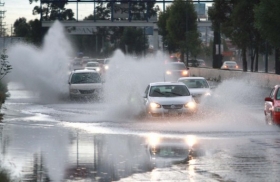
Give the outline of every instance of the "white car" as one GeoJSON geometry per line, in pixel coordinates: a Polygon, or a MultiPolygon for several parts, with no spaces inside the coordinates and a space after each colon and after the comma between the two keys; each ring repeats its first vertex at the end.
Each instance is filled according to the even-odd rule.
{"type": "Polygon", "coordinates": [[[99,73],[97,71],[93,70],[82,69],[80,70],[75,70],[70,73],[69,78],[68,85],[69,83],[69,93],[70,99],[81,98],[95,98],[99,99],[101,97],[103,85],[102,80],[99,73]]]}
{"type": "Polygon", "coordinates": [[[191,94],[194,98],[196,101],[197,102],[201,102],[199,101],[203,98],[202,97],[210,96],[211,94],[211,88],[207,80],[203,77],[182,77],[178,79],[178,82],[181,82],[185,84],[188,88],[191,94]]]}
{"type": "Polygon", "coordinates": [[[182,83],[178,82],[156,82],[154,83],[150,83],[147,87],[145,91],[144,98],[144,102],[147,116],[179,116],[183,114],[191,114],[195,112],[196,110],[196,103],[192,96],[191,96],[189,91],[186,85],[182,83]]]}
{"type": "Polygon", "coordinates": [[[86,63],[85,69],[89,69],[94,70],[101,74],[101,70],[102,72],[101,67],[101,66],[99,62],[95,62],[91,61],[86,63]]]}
{"type": "Polygon", "coordinates": [[[221,65],[221,69],[232,70],[238,70],[239,66],[238,65],[235,61],[224,61],[222,67],[221,65]]]}

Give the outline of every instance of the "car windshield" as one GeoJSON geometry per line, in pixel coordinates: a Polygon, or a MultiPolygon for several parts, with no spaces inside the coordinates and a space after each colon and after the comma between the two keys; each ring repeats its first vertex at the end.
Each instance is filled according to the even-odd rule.
{"type": "Polygon", "coordinates": [[[185,80],[181,80],[179,81],[183,83],[189,88],[209,88],[209,86],[206,80],[204,79],[186,79],[185,80]]]}
{"type": "Polygon", "coordinates": [[[226,65],[231,66],[236,66],[238,64],[234,63],[225,63],[226,65]]]}
{"type": "Polygon", "coordinates": [[[186,96],[190,96],[190,95],[189,91],[187,87],[183,85],[162,85],[158,86],[153,86],[151,87],[149,96],[154,97],[171,97],[186,96]]]}
{"type": "Polygon", "coordinates": [[[186,64],[168,64],[166,65],[166,69],[170,70],[168,69],[173,70],[186,70],[187,69],[185,65],[186,64]]]}
{"type": "Polygon", "coordinates": [[[71,82],[72,84],[87,83],[101,83],[101,81],[100,77],[98,73],[91,72],[89,73],[74,73],[71,78],[71,82]]]}
{"type": "Polygon", "coordinates": [[[85,66],[90,67],[99,67],[99,63],[87,63],[87,65],[85,66]]]}
{"type": "Polygon", "coordinates": [[[104,64],[107,64],[111,61],[109,59],[105,59],[104,62],[104,64]]]}
{"type": "Polygon", "coordinates": [[[280,89],[278,89],[276,97],[276,100],[280,100],[280,89]]]}
{"type": "Polygon", "coordinates": [[[170,146],[158,146],[160,147],[157,147],[151,152],[155,153],[153,154],[159,157],[166,158],[172,158],[183,157],[187,157],[188,155],[188,149],[187,151],[186,147],[170,146]]]}

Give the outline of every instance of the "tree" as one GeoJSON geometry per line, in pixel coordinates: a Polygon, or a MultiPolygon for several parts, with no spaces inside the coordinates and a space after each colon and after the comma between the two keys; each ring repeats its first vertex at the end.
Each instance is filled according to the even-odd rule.
{"type": "Polygon", "coordinates": [[[122,51],[128,54],[131,54],[142,55],[140,54],[148,48],[148,43],[147,38],[145,35],[145,30],[141,28],[131,27],[127,27],[129,28],[125,28],[123,36],[121,38],[120,43],[122,51]]]}
{"type": "Polygon", "coordinates": [[[197,50],[201,43],[199,39],[199,34],[197,28],[197,15],[194,8],[193,4],[187,1],[179,0],[175,0],[171,6],[170,7],[170,11],[169,16],[167,20],[166,27],[171,39],[175,42],[181,54],[181,60],[184,60],[184,52],[186,52],[187,59],[188,61],[188,56],[189,52],[193,55],[197,54],[197,50]]]}
{"type": "Polygon", "coordinates": [[[26,20],[27,19],[23,17],[18,19],[14,22],[14,32],[15,36],[20,37],[27,37],[30,31],[30,28],[26,20]]]}
{"type": "Polygon", "coordinates": [[[26,20],[27,19],[23,17],[16,20],[14,24],[14,32],[15,36],[19,37],[23,37],[28,42],[34,43],[36,45],[40,45],[42,41],[41,36],[41,23],[38,19],[32,20],[30,20],[27,24],[26,20]]]}
{"type": "MultiPolygon", "coordinates": [[[[8,61],[7,62],[8,55],[6,55],[6,51],[4,48],[3,52],[0,57],[0,108],[3,102],[4,103],[6,99],[7,96],[6,93],[8,89],[7,90],[7,86],[6,82],[3,81],[3,78],[9,73],[12,68],[8,61]]],[[[0,174],[1,176],[1,172],[0,174]]]]}
{"type": "Polygon", "coordinates": [[[37,19],[33,20],[31,20],[28,22],[30,29],[29,35],[28,36],[28,40],[36,45],[40,45],[42,43],[41,30],[41,22],[37,19]]]}
{"type": "MultiPolygon", "coordinates": [[[[73,11],[71,10],[73,9],[66,9],[65,6],[68,2],[68,0],[58,0],[60,1],[44,3],[41,7],[37,6],[34,7],[33,11],[33,15],[42,14],[42,19],[46,21],[57,20],[75,20],[73,11]]],[[[34,2],[38,2],[38,0],[29,0],[30,4],[31,4],[34,2]]]]}
{"type": "Polygon", "coordinates": [[[157,24],[159,29],[159,34],[162,35],[162,40],[164,48],[165,47],[167,47],[168,52],[171,54],[171,53],[176,51],[178,48],[175,43],[174,41],[169,34],[169,31],[167,29],[167,19],[169,18],[170,14],[170,5],[164,12],[160,12],[157,24]]]}
{"type": "Polygon", "coordinates": [[[243,71],[247,71],[247,62],[246,53],[249,47],[251,55],[251,64],[252,62],[251,68],[253,72],[253,65],[255,57],[258,53],[259,47],[261,41],[259,32],[254,25],[254,14],[253,7],[259,3],[259,0],[249,0],[243,1],[231,0],[227,1],[221,0],[215,0],[214,7],[210,9],[208,13],[212,22],[214,31],[221,32],[227,37],[231,39],[234,44],[241,48],[242,52],[243,67],[243,71]]]}
{"type": "Polygon", "coordinates": [[[280,1],[270,0],[261,0],[259,4],[255,6],[254,11],[255,9],[255,24],[256,28],[260,31],[260,33],[264,39],[266,39],[269,43],[275,47],[275,72],[276,74],[280,74],[280,36],[279,32],[280,26],[280,18],[279,20],[280,12],[280,1]]]}

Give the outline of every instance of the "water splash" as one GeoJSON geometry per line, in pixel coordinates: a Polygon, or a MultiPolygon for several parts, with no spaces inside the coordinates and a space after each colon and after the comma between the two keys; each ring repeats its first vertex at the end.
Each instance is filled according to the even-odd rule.
{"type": "Polygon", "coordinates": [[[65,35],[63,27],[57,20],[49,30],[45,37],[43,42],[43,46],[40,48],[30,44],[24,43],[19,43],[12,46],[8,48],[7,52],[8,56],[8,60],[12,66],[12,70],[10,74],[7,75],[7,80],[10,82],[16,82],[21,84],[28,90],[33,92],[38,95],[41,99],[41,101],[47,102],[48,101],[54,101],[62,95],[68,93],[68,86],[67,84],[70,59],[69,56],[72,52],[72,48],[70,43],[65,35]]]}

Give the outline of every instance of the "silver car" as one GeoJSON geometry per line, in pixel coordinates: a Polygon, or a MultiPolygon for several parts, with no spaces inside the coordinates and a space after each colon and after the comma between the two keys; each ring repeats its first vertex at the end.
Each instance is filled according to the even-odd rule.
{"type": "Polygon", "coordinates": [[[200,100],[204,97],[210,96],[212,93],[211,88],[207,80],[203,77],[182,77],[178,79],[178,82],[181,82],[185,84],[188,88],[190,92],[190,93],[196,101],[196,102],[200,102],[200,100]]]}
{"type": "Polygon", "coordinates": [[[69,93],[70,99],[81,98],[100,98],[101,96],[103,84],[100,75],[97,71],[93,70],[82,69],[82,70],[73,70],[69,76],[69,82],[68,80],[69,88],[69,93]]]}
{"type": "Polygon", "coordinates": [[[189,91],[186,85],[182,83],[178,82],[157,82],[153,83],[150,83],[147,87],[145,91],[144,97],[144,101],[146,112],[148,115],[156,117],[159,116],[179,116],[183,114],[191,114],[195,112],[196,110],[196,103],[192,96],[191,96],[189,91]]]}

